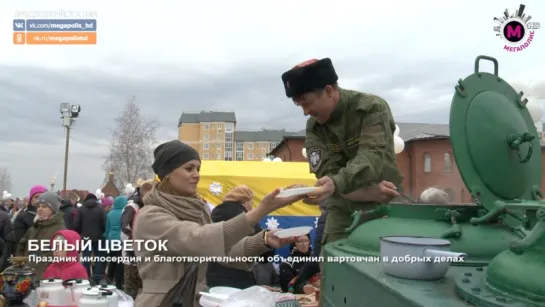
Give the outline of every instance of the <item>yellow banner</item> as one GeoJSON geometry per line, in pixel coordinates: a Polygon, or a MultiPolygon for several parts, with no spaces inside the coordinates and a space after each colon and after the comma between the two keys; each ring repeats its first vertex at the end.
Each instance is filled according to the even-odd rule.
{"type": "MultiPolygon", "coordinates": [[[[254,191],[254,205],[258,204],[264,196],[272,191],[276,188],[282,188],[294,184],[303,184],[309,186],[314,186],[316,179],[314,175],[310,173],[308,163],[298,162],[272,162],[250,161],[209,161],[203,160],[201,168],[201,177],[198,189],[199,194],[206,200],[212,204],[217,205],[221,203],[224,196],[235,186],[245,184],[254,191]]],[[[316,216],[320,215],[320,211],[318,207],[314,205],[308,205],[301,202],[297,202],[290,206],[283,208],[272,213],[269,215],[286,216],[316,216]]]]}

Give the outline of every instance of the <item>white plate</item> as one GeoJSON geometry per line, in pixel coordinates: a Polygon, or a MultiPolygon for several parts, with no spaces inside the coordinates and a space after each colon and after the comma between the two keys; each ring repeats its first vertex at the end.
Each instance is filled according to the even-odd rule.
{"type": "Polygon", "coordinates": [[[201,297],[205,297],[206,299],[207,300],[212,302],[221,303],[226,300],[229,296],[227,295],[218,294],[214,294],[206,292],[200,292],[201,297]]]}
{"type": "Polygon", "coordinates": [[[274,235],[280,238],[284,238],[300,236],[307,235],[312,229],[312,227],[308,226],[303,226],[301,227],[297,227],[285,229],[282,229],[275,232],[274,235]]]}
{"type": "Polygon", "coordinates": [[[240,289],[229,287],[217,286],[219,287],[214,287],[210,288],[208,292],[215,295],[217,294],[220,295],[226,295],[228,296],[241,291],[241,289],[240,289]]]}
{"type": "Polygon", "coordinates": [[[315,191],[319,189],[318,187],[306,187],[302,188],[286,189],[285,189],[280,192],[277,197],[288,197],[301,195],[305,195],[315,191]]]}

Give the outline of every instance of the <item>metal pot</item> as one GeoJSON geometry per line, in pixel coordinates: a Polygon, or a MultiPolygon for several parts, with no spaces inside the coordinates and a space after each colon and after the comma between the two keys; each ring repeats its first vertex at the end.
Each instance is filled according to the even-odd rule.
{"type": "Polygon", "coordinates": [[[73,305],[73,306],[77,305],[77,303],[82,296],[84,291],[91,287],[89,282],[88,280],[80,279],[68,279],[63,282],[63,285],[65,285],[67,294],[69,298],[69,305],[73,305]]]}
{"type": "Polygon", "coordinates": [[[443,278],[446,274],[452,262],[463,262],[466,256],[465,253],[450,252],[451,241],[434,238],[410,236],[387,236],[381,238],[380,249],[384,273],[396,277],[417,280],[435,280],[443,278]]]}
{"type": "Polygon", "coordinates": [[[49,278],[51,279],[40,280],[40,286],[36,290],[38,297],[40,301],[46,301],[51,306],[67,306],[69,302],[69,297],[67,293],[63,284],[63,280],[61,279],[49,278]]]}
{"type": "Polygon", "coordinates": [[[34,270],[28,264],[28,257],[11,257],[10,260],[13,265],[4,270],[0,275],[0,292],[4,298],[8,301],[10,305],[22,304],[23,300],[30,295],[31,291],[35,289],[36,285],[36,275],[34,270]]]}
{"type": "Polygon", "coordinates": [[[107,300],[107,296],[112,295],[112,292],[107,290],[103,290],[93,287],[94,288],[89,288],[85,291],[84,291],[82,296],[78,302],[76,307],[109,307],[109,301],[107,300]]]}

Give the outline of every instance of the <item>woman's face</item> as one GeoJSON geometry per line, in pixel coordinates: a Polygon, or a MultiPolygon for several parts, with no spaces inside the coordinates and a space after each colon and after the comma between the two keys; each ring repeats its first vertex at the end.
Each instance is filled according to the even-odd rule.
{"type": "Polygon", "coordinates": [[[193,160],[184,164],[176,169],[168,175],[168,179],[173,188],[182,196],[195,196],[197,193],[197,186],[199,182],[200,178],[200,170],[201,164],[199,160],[193,160]]]}
{"type": "Polygon", "coordinates": [[[31,200],[31,204],[34,206],[36,206],[38,202],[39,197],[44,193],[37,193],[33,195],[31,200]]]}
{"type": "Polygon", "coordinates": [[[295,246],[299,252],[305,253],[308,252],[310,245],[310,241],[307,235],[304,236],[300,236],[296,238],[295,245],[295,246]]]}
{"type": "Polygon", "coordinates": [[[39,204],[37,208],[37,215],[38,215],[40,220],[44,220],[50,218],[53,214],[52,210],[47,205],[43,204],[39,204]]]}

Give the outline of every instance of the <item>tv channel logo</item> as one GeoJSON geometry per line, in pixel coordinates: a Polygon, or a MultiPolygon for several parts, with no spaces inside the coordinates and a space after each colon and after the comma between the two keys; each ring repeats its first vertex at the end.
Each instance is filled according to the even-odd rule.
{"type": "Polygon", "coordinates": [[[13,22],[13,31],[16,32],[24,32],[26,29],[26,23],[24,19],[14,19],[13,22]]]}
{"type": "Polygon", "coordinates": [[[517,52],[522,51],[529,47],[532,41],[534,40],[535,30],[540,29],[540,23],[535,21],[530,21],[533,17],[524,13],[526,5],[521,4],[518,9],[512,14],[510,14],[507,8],[501,17],[495,17],[494,21],[496,24],[493,29],[496,33],[505,43],[504,48],[503,49],[509,52],[517,52]]]}

